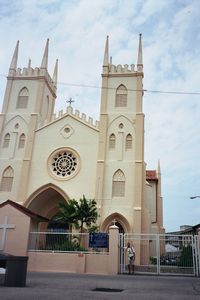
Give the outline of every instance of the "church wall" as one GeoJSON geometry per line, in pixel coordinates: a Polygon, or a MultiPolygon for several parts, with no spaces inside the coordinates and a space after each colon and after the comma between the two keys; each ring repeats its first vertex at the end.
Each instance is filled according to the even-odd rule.
{"type": "Polygon", "coordinates": [[[151,180],[150,185],[146,185],[146,206],[149,210],[151,217],[151,222],[157,222],[157,205],[156,201],[157,197],[157,183],[152,181],[151,180]]]}
{"type": "Polygon", "coordinates": [[[95,192],[95,178],[96,172],[97,150],[98,131],[70,117],[65,117],[41,129],[36,132],[33,154],[30,173],[30,177],[27,197],[40,187],[48,183],[52,183],[65,191],[69,198],[80,198],[84,193],[85,196],[94,198],[95,192]],[[74,177],[68,180],[63,180],[52,175],[48,168],[48,159],[54,150],[65,147],[70,148],[76,151],[80,158],[79,171],[74,177]],[[65,138],[62,136],[64,126],[70,126],[72,133],[71,137],[65,138]],[[37,176],[39,172],[40,176],[37,176]]]}

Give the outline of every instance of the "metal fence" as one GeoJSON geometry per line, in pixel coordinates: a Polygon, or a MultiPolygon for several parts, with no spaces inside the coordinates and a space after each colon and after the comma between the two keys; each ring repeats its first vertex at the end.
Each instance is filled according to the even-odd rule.
{"type": "Polygon", "coordinates": [[[54,232],[30,232],[28,248],[29,251],[52,252],[71,252],[94,253],[103,253],[107,254],[108,252],[108,248],[95,248],[89,247],[89,237],[90,237],[89,233],[72,233],[60,232],[56,232],[52,231],[54,232]]]}
{"type": "Polygon", "coordinates": [[[186,235],[172,235],[164,234],[166,235],[148,234],[120,234],[119,237],[119,273],[127,273],[127,265],[126,248],[127,242],[130,242],[134,247],[136,251],[135,269],[135,273],[169,274],[174,275],[184,275],[199,276],[200,272],[200,240],[198,236],[186,235]]]}

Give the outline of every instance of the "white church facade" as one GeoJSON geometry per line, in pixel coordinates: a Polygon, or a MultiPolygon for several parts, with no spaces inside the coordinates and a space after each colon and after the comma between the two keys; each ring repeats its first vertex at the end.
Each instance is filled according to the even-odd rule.
{"type": "Polygon", "coordinates": [[[121,232],[144,233],[163,233],[163,212],[161,190],[161,178],[159,162],[156,170],[146,170],[146,164],[144,158],[144,124],[143,101],[143,74],[142,43],[140,34],[139,38],[138,57],[136,65],[113,65],[108,54],[109,42],[107,37],[103,64],[100,115],[99,121],[95,123],[83,113],[73,109],[71,105],[67,107],[65,112],[60,111],[57,117],[54,112],[56,99],[57,83],[58,61],[56,61],[53,77],[48,74],[48,62],[49,40],[47,40],[41,66],[33,69],[30,60],[27,67],[21,69],[17,67],[19,42],[17,42],[9,70],[2,110],[0,117],[0,204],[9,199],[50,220],[58,213],[58,203],[74,199],[78,200],[84,195],[89,199],[96,199],[99,216],[98,223],[101,231],[108,231],[109,226],[115,221],[121,232]]]}

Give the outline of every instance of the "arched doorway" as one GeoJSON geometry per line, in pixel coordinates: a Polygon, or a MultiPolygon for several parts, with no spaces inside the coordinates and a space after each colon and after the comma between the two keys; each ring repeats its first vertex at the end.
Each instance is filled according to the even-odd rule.
{"type": "Polygon", "coordinates": [[[49,219],[49,223],[41,223],[39,226],[39,230],[44,231],[48,230],[53,231],[65,231],[70,227],[66,224],[60,224],[59,222],[55,222],[54,218],[57,214],[59,210],[59,203],[68,201],[69,197],[59,188],[51,184],[42,187],[36,191],[29,197],[25,203],[25,206],[33,212],[49,219]]]}
{"type": "Polygon", "coordinates": [[[118,213],[114,213],[107,217],[103,222],[101,226],[101,231],[106,232],[108,232],[110,226],[115,225],[119,227],[119,232],[122,233],[130,232],[130,226],[128,222],[125,217],[118,213]]]}

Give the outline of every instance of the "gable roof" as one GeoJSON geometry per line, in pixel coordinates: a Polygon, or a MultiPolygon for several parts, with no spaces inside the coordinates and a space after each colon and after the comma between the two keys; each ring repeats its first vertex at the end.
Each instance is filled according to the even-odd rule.
{"type": "Polygon", "coordinates": [[[50,220],[33,212],[27,208],[17,203],[10,200],[8,200],[0,204],[0,208],[6,206],[6,205],[10,205],[16,209],[20,211],[31,218],[41,222],[47,222],[50,220]]]}

